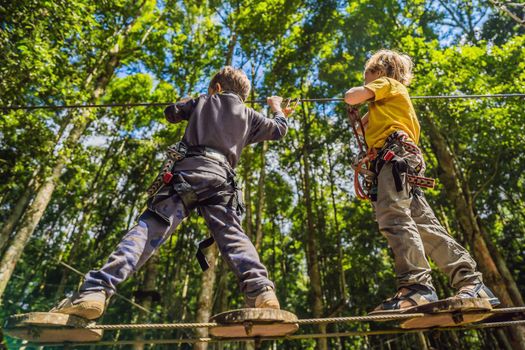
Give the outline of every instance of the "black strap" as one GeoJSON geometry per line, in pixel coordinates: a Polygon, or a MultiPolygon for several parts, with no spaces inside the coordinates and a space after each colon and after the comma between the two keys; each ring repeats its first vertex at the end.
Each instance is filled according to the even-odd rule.
{"type": "Polygon", "coordinates": [[[401,174],[409,172],[408,171],[408,164],[405,160],[396,156],[391,160],[392,166],[392,172],[397,192],[401,192],[403,189],[403,183],[402,179],[401,174]]]}
{"type": "Polygon", "coordinates": [[[210,266],[203,251],[205,249],[209,247],[213,244],[215,240],[212,236],[209,237],[199,242],[196,254],[196,257],[202,270],[202,271],[206,271],[210,266]]]}

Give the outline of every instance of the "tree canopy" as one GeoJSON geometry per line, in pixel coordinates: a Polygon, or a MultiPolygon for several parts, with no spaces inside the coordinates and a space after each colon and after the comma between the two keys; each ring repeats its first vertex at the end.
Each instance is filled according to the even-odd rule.
{"type": "MultiPolygon", "coordinates": [[[[253,84],[251,100],[272,95],[308,98],[341,97],[348,88],[363,84],[363,65],[373,52],[384,47],[408,53],[415,62],[415,78],[409,89],[412,95],[437,95],[525,93],[525,29],[522,5],[502,10],[504,1],[421,1],[417,0],[301,1],[221,1],[129,0],[92,2],[81,0],[59,1],[20,0],[0,3],[0,106],[64,105],[98,103],[168,102],[205,93],[210,76],[226,63],[244,69],[253,84]]],[[[147,188],[160,167],[165,149],[180,139],[186,125],[166,123],[160,106],[127,108],[2,109],[0,120],[0,318],[23,312],[48,310],[65,294],[78,288],[80,277],[58,262],[62,261],[83,272],[101,265],[144,208],[147,188]]],[[[247,207],[243,225],[267,266],[283,308],[303,317],[364,315],[396,289],[392,256],[374,221],[370,203],[357,200],[353,188],[352,160],[357,152],[343,103],[302,103],[290,119],[290,129],[284,141],[259,144],[245,149],[238,169],[247,207]]],[[[421,145],[427,162],[427,175],[437,178],[437,188],[425,192],[431,205],[448,232],[472,252],[489,286],[498,292],[506,306],[522,306],[525,293],[525,150],[523,98],[478,99],[414,100],[414,104],[422,125],[421,145]]],[[[147,313],[116,296],[102,322],[108,323],[197,321],[205,308],[213,314],[244,305],[234,277],[220,259],[203,275],[194,257],[196,241],[208,235],[203,219],[194,214],[175,232],[146,267],[120,286],[118,293],[151,310],[147,313]],[[203,303],[206,292],[212,302],[203,303]]],[[[519,328],[504,331],[488,330],[334,338],[323,341],[312,340],[264,342],[263,348],[303,349],[444,348],[469,349],[524,348],[525,330],[519,328]]],[[[107,332],[106,340],[187,338],[193,335],[190,331],[151,331],[144,334],[129,332],[107,332]]],[[[440,297],[454,295],[445,275],[434,270],[434,281],[440,297]]],[[[340,324],[319,331],[369,330],[371,325],[340,324]]],[[[228,343],[208,345],[210,349],[250,348],[250,344],[228,343]]],[[[2,340],[14,348],[21,343],[11,338],[2,340]]],[[[266,105],[252,104],[254,108],[266,114],[266,105]]]]}

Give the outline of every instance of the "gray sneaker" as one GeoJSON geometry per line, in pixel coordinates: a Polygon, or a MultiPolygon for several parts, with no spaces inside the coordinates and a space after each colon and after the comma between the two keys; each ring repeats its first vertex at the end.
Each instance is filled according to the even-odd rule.
{"type": "Polygon", "coordinates": [[[280,305],[278,300],[274,291],[270,286],[267,286],[258,291],[260,292],[254,296],[245,296],[245,307],[250,308],[265,308],[280,309],[280,305]]]}
{"type": "Polygon", "coordinates": [[[56,306],[49,312],[75,315],[87,319],[92,320],[101,317],[105,310],[108,300],[109,300],[104,289],[99,291],[86,291],[78,293],[74,293],[72,297],[65,298],[56,306]]]}
{"type": "Polygon", "coordinates": [[[487,286],[480,282],[478,283],[461,287],[455,297],[460,298],[478,298],[485,299],[489,301],[492,307],[496,307],[496,306],[500,305],[500,301],[487,286]]]}

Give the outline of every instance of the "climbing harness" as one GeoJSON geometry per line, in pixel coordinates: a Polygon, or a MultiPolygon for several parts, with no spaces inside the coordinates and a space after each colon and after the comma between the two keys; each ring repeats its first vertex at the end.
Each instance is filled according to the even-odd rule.
{"type": "Polygon", "coordinates": [[[165,153],[167,157],[162,166],[161,170],[157,176],[154,181],[147,190],[148,197],[153,197],[161,189],[163,185],[170,183],[173,177],[172,170],[175,164],[180,161],[186,157],[187,147],[183,142],[179,142],[175,144],[170,146],[169,146],[165,153]]]}
{"type": "MultiPolygon", "coordinates": [[[[242,215],[245,209],[242,199],[242,194],[236,180],[236,174],[229,164],[227,157],[220,152],[210,147],[200,145],[196,146],[188,146],[182,141],[168,147],[166,152],[167,158],[164,162],[160,172],[153,183],[147,191],[149,196],[148,203],[148,208],[169,223],[169,219],[155,208],[155,204],[172,195],[174,191],[179,197],[188,213],[199,206],[210,205],[219,205],[235,209],[238,215],[242,215]],[[220,190],[217,188],[213,188],[198,194],[184,178],[181,174],[174,170],[176,164],[186,158],[192,157],[205,157],[218,163],[226,169],[227,173],[227,177],[225,183],[221,186],[229,186],[228,190],[220,190]]],[[[209,268],[209,264],[203,251],[214,243],[214,239],[211,236],[197,243],[197,250],[196,257],[203,272],[209,268]]]]}
{"type": "Polygon", "coordinates": [[[433,188],[435,184],[435,179],[418,175],[423,174],[425,170],[425,163],[421,151],[415,144],[408,140],[408,135],[402,131],[396,131],[388,137],[383,147],[379,152],[371,165],[375,174],[379,174],[383,166],[388,162],[393,163],[393,168],[392,170],[397,192],[402,191],[403,187],[403,183],[402,174],[405,174],[408,183],[415,187],[433,188]],[[415,155],[419,162],[415,167],[410,166],[405,159],[397,155],[402,151],[415,155]]]}
{"type": "Polygon", "coordinates": [[[388,162],[393,164],[393,174],[397,192],[403,190],[403,183],[402,174],[406,174],[406,181],[414,187],[433,188],[435,184],[435,179],[418,175],[424,173],[425,167],[423,157],[421,151],[414,143],[407,141],[408,135],[402,131],[397,131],[390,135],[381,149],[372,148],[368,149],[365,139],[365,130],[359,112],[355,107],[349,106],[347,110],[348,118],[358,145],[358,154],[355,158],[352,166],[354,170],[354,187],[357,197],[362,200],[367,199],[374,201],[377,199],[377,177],[383,166],[388,162]],[[403,150],[419,157],[419,164],[414,168],[410,167],[406,161],[397,154],[403,150]],[[359,175],[363,175],[363,182],[360,182],[359,175]]]}

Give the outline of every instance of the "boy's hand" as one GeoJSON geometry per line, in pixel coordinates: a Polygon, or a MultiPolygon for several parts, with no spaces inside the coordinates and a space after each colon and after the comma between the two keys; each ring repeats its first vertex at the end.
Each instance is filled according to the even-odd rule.
{"type": "Polygon", "coordinates": [[[180,98],[178,102],[176,103],[183,103],[187,102],[191,100],[191,97],[187,96],[180,98]]]}
{"type": "Polygon", "coordinates": [[[290,107],[287,107],[283,109],[283,112],[286,117],[287,117],[294,113],[294,109],[290,107]]]}
{"type": "Polygon", "coordinates": [[[286,104],[284,108],[283,107],[283,112],[285,115],[287,117],[292,114],[294,113],[295,109],[300,101],[300,99],[299,98],[293,99],[288,98],[286,101],[286,104]]]}
{"type": "Polygon", "coordinates": [[[281,104],[283,100],[283,98],[279,96],[272,96],[267,98],[267,102],[271,109],[273,113],[282,112],[284,113],[281,107],[281,104]]]}

